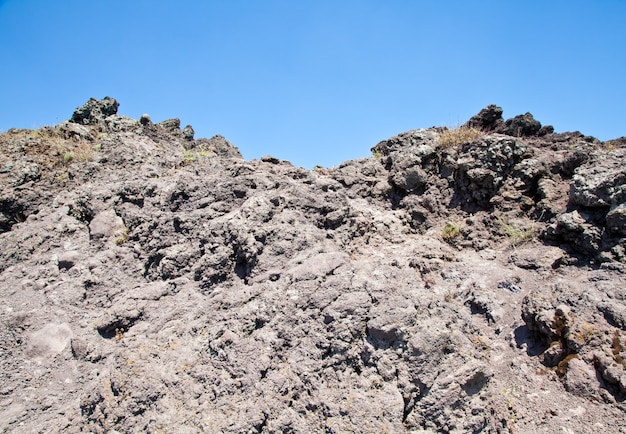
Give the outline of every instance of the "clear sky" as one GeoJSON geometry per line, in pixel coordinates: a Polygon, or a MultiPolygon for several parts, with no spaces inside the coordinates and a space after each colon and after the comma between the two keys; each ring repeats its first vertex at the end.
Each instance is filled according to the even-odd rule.
{"type": "Polygon", "coordinates": [[[135,118],[147,112],[155,122],[174,117],[194,127],[197,138],[221,134],[236,145],[248,159],[271,155],[304,167],[333,166],[350,159],[368,156],[371,145],[405,130],[438,125],[457,126],[491,102],[502,106],[505,118],[530,111],[541,123],[553,125],[558,132],[577,130],[604,140],[626,135],[626,0],[427,1],[410,0],[196,0],[163,1],[153,0],[0,0],[0,132],[12,127],[33,128],[56,124],[70,117],[74,109],[92,97],[114,96],[120,103],[119,113],[135,118]]]}

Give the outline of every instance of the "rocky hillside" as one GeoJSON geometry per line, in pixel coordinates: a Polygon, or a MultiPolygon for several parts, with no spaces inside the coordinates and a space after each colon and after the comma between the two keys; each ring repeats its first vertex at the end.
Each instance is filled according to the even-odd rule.
{"type": "Polygon", "coordinates": [[[402,433],[407,432],[534,433],[619,433],[626,427],[626,138],[604,143],[576,132],[559,134],[527,114],[504,121],[500,107],[488,106],[457,131],[440,128],[412,130],[379,143],[372,149],[373,157],[309,171],[271,157],[247,162],[225,138],[195,139],[192,127],[181,128],[177,118],[154,124],[146,114],[137,121],[117,114],[118,102],[109,98],[87,101],[67,122],[37,130],[10,130],[0,136],[0,392],[0,432],[301,433],[402,433]]]}

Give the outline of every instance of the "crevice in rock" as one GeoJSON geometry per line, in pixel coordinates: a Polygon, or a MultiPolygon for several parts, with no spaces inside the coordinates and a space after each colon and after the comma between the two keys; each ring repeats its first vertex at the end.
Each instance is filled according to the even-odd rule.
{"type": "Polygon", "coordinates": [[[516,344],[518,348],[525,348],[527,356],[533,357],[537,356],[543,353],[548,347],[543,341],[543,339],[539,338],[533,333],[532,333],[527,325],[517,327],[514,331],[514,337],[516,344]]]}
{"type": "Polygon", "coordinates": [[[189,232],[182,226],[183,221],[178,217],[176,217],[173,219],[173,223],[174,231],[177,233],[185,234],[189,232]]]}
{"type": "Polygon", "coordinates": [[[121,340],[123,336],[142,316],[140,315],[136,317],[128,317],[120,318],[114,321],[108,322],[97,327],[98,334],[105,339],[110,339],[121,340]]]}
{"type": "Polygon", "coordinates": [[[0,218],[0,233],[11,231],[13,225],[20,223],[25,221],[29,213],[27,208],[21,201],[9,198],[0,199],[0,212],[2,215],[0,218]]]}
{"type": "Polygon", "coordinates": [[[262,421],[258,424],[253,427],[255,428],[257,433],[262,433],[266,427],[267,425],[268,419],[269,419],[267,414],[264,413],[264,416],[262,421]]]}
{"type": "Polygon", "coordinates": [[[146,278],[150,276],[152,274],[153,270],[157,268],[162,260],[164,259],[164,255],[157,253],[156,254],[150,255],[146,261],[144,265],[144,277],[146,278]]]}

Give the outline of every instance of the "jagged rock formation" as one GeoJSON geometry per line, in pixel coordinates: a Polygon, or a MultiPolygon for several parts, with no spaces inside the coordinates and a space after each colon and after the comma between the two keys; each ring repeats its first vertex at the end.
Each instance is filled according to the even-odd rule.
{"type": "Polygon", "coordinates": [[[107,97],[78,108],[69,122],[39,130],[12,130],[0,136],[0,293],[4,302],[0,315],[0,429],[9,432],[523,432],[622,432],[626,422],[626,295],[625,278],[626,196],[625,139],[602,143],[579,133],[556,134],[527,114],[505,121],[499,108],[491,105],[467,123],[485,133],[477,140],[443,148],[438,140],[446,128],[412,130],[375,145],[373,158],[346,162],[337,168],[308,171],[272,157],[246,162],[235,147],[222,137],[194,140],[191,126],[181,129],[177,118],[154,124],[146,114],[138,121],[117,115],[117,101],[107,97]]]}

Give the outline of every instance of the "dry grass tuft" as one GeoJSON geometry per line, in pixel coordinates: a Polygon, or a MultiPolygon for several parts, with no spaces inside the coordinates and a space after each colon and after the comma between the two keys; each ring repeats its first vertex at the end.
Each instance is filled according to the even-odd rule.
{"type": "Polygon", "coordinates": [[[114,239],[114,243],[119,246],[120,246],[127,242],[129,238],[129,231],[127,227],[125,227],[116,235],[118,236],[114,239]]]}
{"type": "Polygon", "coordinates": [[[438,140],[439,147],[446,148],[461,145],[461,144],[473,141],[485,135],[487,133],[475,128],[463,126],[453,129],[448,129],[441,134],[438,140]]]}
{"type": "Polygon", "coordinates": [[[502,229],[510,240],[512,246],[516,247],[522,244],[532,241],[536,237],[537,233],[537,229],[533,223],[529,226],[524,226],[505,221],[498,217],[498,221],[502,229]]]}
{"type": "Polygon", "coordinates": [[[57,161],[61,163],[68,164],[74,162],[85,162],[93,160],[96,152],[91,142],[84,140],[68,140],[56,138],[49,141],[50,146],[53,151],[53,155],[56,155],[58,159],[57,161]]]}

